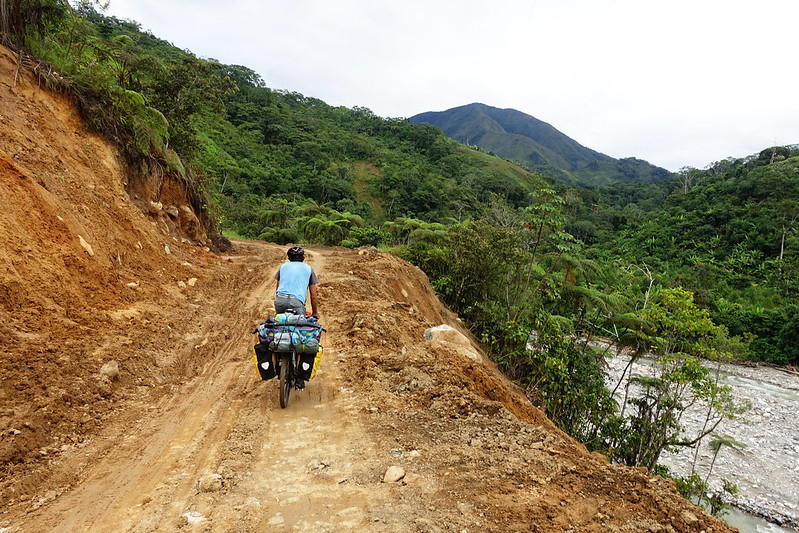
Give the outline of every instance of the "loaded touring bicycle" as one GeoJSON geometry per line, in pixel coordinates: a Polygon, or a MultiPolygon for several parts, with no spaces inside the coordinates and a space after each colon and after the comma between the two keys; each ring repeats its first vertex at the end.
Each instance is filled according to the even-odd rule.
{"type": "Polygon", "coordinates": [[[287,407],[292,389],[303,390],[305,382],[314,378],[323,350],[320,342],[321,334],[325,330],[316,318],[290,313],[281,313],[260,323],[253,332],[258,335],[258,342],[253,349],[255,363],[262,381],[279,377],[279,397],[281,409],[287,407]]]}

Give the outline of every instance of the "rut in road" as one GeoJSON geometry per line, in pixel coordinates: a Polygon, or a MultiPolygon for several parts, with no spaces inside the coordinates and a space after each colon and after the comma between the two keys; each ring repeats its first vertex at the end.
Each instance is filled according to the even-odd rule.
{"type": "MultiPolygon", "coordinates": [[[[185,522],[212,522],[215,530],[243,529],[248,523],[256,532],[275,525],[317,531],[329,527],[353,528],[366,523],[371,489],[351,482],[363,474],[357,471],[375,453],[340,382],[335,334],[326,335],[326,354],[317,376],[302,393],[294,391],[289,409],[278,408],[276,382],[259,382],[248,354],[253,323],[270,312],[274,288],[275,253],[257,256],[249,268],[253,287],[227,300],[225,310],[217,310],[218,328],[234,332],[200,373],[182,386],[172,397],[149,407],[146,416],[123,427],[109,427],[104,438],[114,443],[100,443],[96,450],[82,452],[103,454],[89,466],[81,483],[33,515],[24,528],[30,531],[138,531],[169,530],[185,522]],[[221,489],[203,493],[197,486],[201,478],[221,476],[221,489]]],[[[311,251],[309,261],[327,284],[333,274],[326,271],[323,258],[311,251]]],[[[324,303],[326,315],[335,319],[335,306],[324,303]]]]}
{"type": "Polygon", "coordinates": [[[684,501],[669,482],[639,470],[611,466],[557,430],[472,344],[454,316],[440,304],[420,270],[392,256],[368,250],[310,249],[309,261],[318,272],[325,352],[316,378],[292,398],[287,410],[278,408],[277,382],[259,382],[251,357],[252,327],[271,312],[274,273],[285,254],[283,247],[242,241],[231,265],[220,272],[221,282],[183,316],[189,330],[182,338],[166,335],[159,340],[174,349],[172,371],[184,371],[185,381],[119,410],[89,444],[66,453],[53,466],[51,489],[24,513],[10,514],[8,524],[22,531],[413,531],[572,531],[592,533],[622,531],[728,531],[725,525],[684,501]],[[451,340],[424,341],[424,330],[444,323],[454,328],[451,340]],[[393,465],[406,473],[399,482],[383,483],[383,474],[393,465]]]}

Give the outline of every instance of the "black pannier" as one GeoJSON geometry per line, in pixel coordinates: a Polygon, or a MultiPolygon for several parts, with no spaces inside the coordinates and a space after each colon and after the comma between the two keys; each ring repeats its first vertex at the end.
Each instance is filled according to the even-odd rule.
{"type": "Polygon", "coordinates": [[[266,344],[259,343],[254,346],[253,350],[256,367],[262,380],[268,380],[277,377],[276,358],[274,352],[270,350],[266,344]]]}

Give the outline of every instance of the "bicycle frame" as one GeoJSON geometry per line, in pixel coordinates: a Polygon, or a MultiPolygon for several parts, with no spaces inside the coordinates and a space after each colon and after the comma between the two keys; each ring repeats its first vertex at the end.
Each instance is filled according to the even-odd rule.
{"type": "Polygon", "coordinates": [[[293,348],[291,352],[280,352],[279,355],[279,393],[280,407],[284,408],[288,407],[291,390],[294,386],[296,375],[296,365],[297,355],[293,348]]]}

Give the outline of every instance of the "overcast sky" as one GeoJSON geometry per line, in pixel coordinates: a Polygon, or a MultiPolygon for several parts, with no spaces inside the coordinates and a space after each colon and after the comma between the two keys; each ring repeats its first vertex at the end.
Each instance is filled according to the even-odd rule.
{"type": "Polygon", "coordinates": [[[111,0],[107,14],[139,22],[145,30],[199,56],[248,67],[261,74],[268,87],[298,92],[334,105],[366,107],[382,117],[409,117],[425,111],[439,111],[475,102],[522,111],[548,123],[581,144],[614,157],[637,157],[674,171],[684,166],[702,168],[723,158],[747,156],[769,146],[799,143],[799,30],[799,0],[197,0],[111,0]]]}

